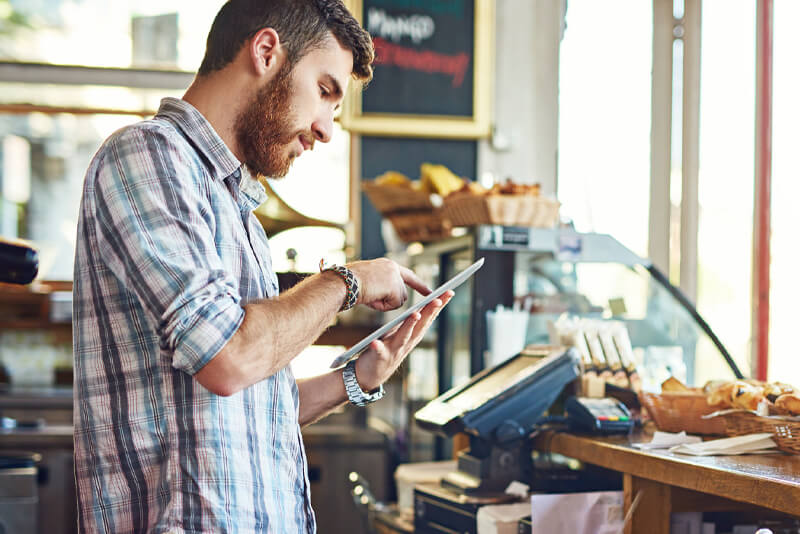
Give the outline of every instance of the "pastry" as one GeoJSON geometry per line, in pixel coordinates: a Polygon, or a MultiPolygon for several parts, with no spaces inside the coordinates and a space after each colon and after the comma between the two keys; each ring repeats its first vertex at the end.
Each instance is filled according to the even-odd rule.
{"type": "Polygon", "coordinates": [[[464,180],[457,176],[444,165],[438,165],[427,163],[423,163],[420,168],[423,188],[432,193],[436,193],[443,197],[461,189],[464,185],[464,180]]]}
{"type": "Polygon", "coordinates": [[[463,186],[459,189],[451,193],[451,195],[463,195],[482,196],[486,195],[488,191],[482,186],[479,183],[467,180],[463,180],[463,186]]]}
{"type": "Polygon", "coordinates": [[[718,384],[707,392],[707,401],[709,405],[717,405],[728,408],[732,406],[733,391],[740,385],[747,387],[751,387],[749,385],[743,382],[725,382],[718,384]]]}
{"type": "Polygon", "coordinates": [[[745,382],[736,382],[737,386],[732,390],[732,407],[756,411],[760,402],[766,401],[762,387],[752,385],[745,382]]]}
{"type": "Polygon", "coordinates": [[[411,187],[412,183],[410,179],[402,173],[395,171],[388,171],[375,178],[374,183],[377,185],[386,186],[411,187]]]}
{"type": "Polygon", "coordinates": [[[787,393],[778,397],[775,401],[775,407],[784,412],[794,415],[800,415],[800,395],[793,393],[787,393]]]}
{"type": "Polygon", "coordinates": [[[778,397],[788,393],[794,393],[795,389],[791,385],[779,382],[775,382],[771,383],[764,384],[764,393],[768,400],[774,403],[778,397]]]}
{"type": "Polygon", "coordinates": [[[687,392],[692,391],[679,380],[674,377],[670,377],[661,384],[661,388],[662,392],[687,392]]]}
{"type": "Polygon", "coordinates": [[[730,381],[724,380],[708,380],[702,388],[703,392],[709,395],[715,390],[721,386],[729,382],[730,381]]]}
{"type": "Polygon", "coordinates": [[[539,183],[529,184],[517,183],[508,178],[504,183],[495,183],[488,192],[489,195],[526,195],[539,196],[541,187],[539,183]]]}

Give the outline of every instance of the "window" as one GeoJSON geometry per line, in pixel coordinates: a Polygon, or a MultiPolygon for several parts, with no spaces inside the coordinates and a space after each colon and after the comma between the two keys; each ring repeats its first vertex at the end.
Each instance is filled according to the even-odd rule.
{"type": "Polygon", "coordinates": [[[800,4],[794,0],[774,0],[773,127],[772,192],[772,247],[770,309],[769,379],[789,381],[800,373],[795,322],[797,303],[800,298],[797,273],[800,260],[797,244],[797,234],[800,229],[800,210],[797,203],[800,198],[800,153],[797,140],[797,128],[800,123],[800,105],[796,99],[800,91],[800,73],[797,68],[796,52],[800,47],[800,37],[795,26],[800,17],[800,4]]]}
{"type": "MultiPolygon", "coordinates": [[[[564,214],[573,218],[577,230],[609,233],[639,255],[648,256],[651,111],[653,55],[653,2],[600,2],[588,0],[570,0],[566,16],[567,25],[560,52],[560,72],[558,192],[564,214]]],[[[746,374],[750,368],[753,205],[755,66],[755,2],[751,0],[702,0],[700,99],[698,263],[697,270],[697,307],[746,374]]],[[[683,41],[676,39],[673,45],[671,215],[671,263],[677,266],[680,254],[678,241],[681,201],[683,41]]],[[[717,349],[699,343],[696,376],[709,377],[726,374],[718,357],[705,357],[717,349]]],[[[676,18],[682,17],[683,2],[675,2],[676,18]]],[[[677,267],[669,273],[675,282],[679,275],[677,267]]],[[[787,46],[787,73],[791,61],[787,46]]]]}
{"type": "Polygon", "coordinates": [[[39,278],[51,280],[72,280],[73,263],[78,211],[84,174],[90,160],[104,139],[117,129],[132,122],[136,118],[122,115],[85,115],[28,113],[20,115],[0,115],[0,148],[2,163],[0,178],[0,235],[25,238],[33,241],[38,249],[40,261],[39,278]]]}
{"type": "MultiPolygon", "coordinates": [[[[86,168],[102,141],[115,130],[154,112],[164,96],[180,97],[202,59],[207,32],[221,4],[219,0],[188,3],[175,0],[111,2],[99,0],[0,0],[0,60],[9,61],[0,67],[13,70],[14,80],[0,83],[0,123],[0,235],[32,239],[40,252],[40,278],[70,280],[80,193],[86,168]],[[83,74],[91,78],[90,85],[80,85],[83,74]],[[46,63],[16,66],[13,62],[46,63]],[[78,68],[62,69],[52,65],[70,65],[78,68]],[[130,67],[146,70],[131,73],[130,67]]],[[[273,187],[293,208],[309,216],[334,222],[345,228],[349,214],[349,136],[337,127],[330,144],[317,144],[314,152],[299,159],[286,179],[274,182],[273,187]]],[[[340,264],[345,260],[345,235],[339,228],[295,228],[271,239],[275,269],[314,271],[321,257],[340,264]],[[286,250],[291,247],[299,253],[294,265],[286,259],[286,250]]]]}
{"type": "Polygon", "coordinates": [[[566,16],[566,28],[560,50],[558,196],[563,205],[562,213],[572,218],[578,231],[591,231],[610,234],[641,256],[647,256],[650,161],[650,106],[652,50],[652,3],[639,0],[569,0],[566,16]]]}
{"type": "MultiPolygon", "coordinates": [[[[697,308],[724,344],[742,371],[749,376],[751,345],[751,302],[754,169],[754,134],[756,13],[754,0],[705,0],[702,4],[702,24],[699,171],[699,198],[697,308]]],[[[701,346],[698,365],[721,363],[718,358],[702,358],[704,351],[701,346]]],[[[721,376],[724,369],[713,369],[702,369],[708,377],[721,376]]],[[[714,347],[706,347],[707,353],[716,352],[714,347]]]]}
{"type": "MultiPolygon", "coordinates": [[[[149,77],[154,83],[153,88],[124,87],[124,80],[135,80],[123,71],[88,71],[59,69],[47,65],[62,65],[124,68],[197,69],[205,47],[205,36],[220,2],[196,2],[191,5],[170,0],[126,2],[51,0],[0,1],[3,30],[0,34],[0,59],[7,61],[2,67],[13,74],[0,83],[0,105],[5,113],[0,115],[0,185],[0,235],[31,239],[40,252],[40,279],[71,280],[78,207],[85,170],[103,140],[114,131],[154,111],[163,96],[179,96],[191,79],[191,74],[149,77]],[[90,85],[81,85],[82,76],[94,77],[90,85]],[[41,63],[46,65],[17,65],[13,62],[41,63]],[[108,79],[110,84],[101,84],[100,79],[108,79]]],[[[138,82],[147,76],[138,74],[138,82]]]]}
{"type": "Polygon", "coordinates": [[[5,60],[51,64],[125,68],[129,67],[158,68],[193,71],[199,66],[205,47],[206,34],[216,13],[222,4],[221,0],[196,0],[192,2],[177,0],[127,0],[110,2],[105,0],[3,0],[0,4],[8,12],[14,14],[13,23],[5,23],[11,31],[0,33],[0,55],[5,60]]]}

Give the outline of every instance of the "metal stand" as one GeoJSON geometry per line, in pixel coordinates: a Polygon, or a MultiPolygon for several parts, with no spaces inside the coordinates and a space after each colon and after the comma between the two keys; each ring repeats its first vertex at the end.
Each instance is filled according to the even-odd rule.
{"type": "Polygon", "coordinates": [[[442,479],[441,486],[458,491],[468,496],[486,496],[503,492],[511,482],[516,480],[528,484],[532,478],[533,470],[530,440],[521,436],[515,439],[489,441],[478,437],[470,436],[470,448],[458,454],[458,470],[450,473],[442,479]]]}

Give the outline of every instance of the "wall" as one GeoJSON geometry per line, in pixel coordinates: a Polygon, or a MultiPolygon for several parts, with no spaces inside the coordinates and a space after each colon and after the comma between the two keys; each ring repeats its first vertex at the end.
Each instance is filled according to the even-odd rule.
{"type": "Polygon", "coordinates": [[[508,177],[526,183],[540,182],[545,194],[555,194],[557,178],[559,44],[563,31],[565,2],[550,0],[496,0],[494,113],[495,133],[491,139],[478,142],[478,174],[491,173],[500,181],[508,177]]]}

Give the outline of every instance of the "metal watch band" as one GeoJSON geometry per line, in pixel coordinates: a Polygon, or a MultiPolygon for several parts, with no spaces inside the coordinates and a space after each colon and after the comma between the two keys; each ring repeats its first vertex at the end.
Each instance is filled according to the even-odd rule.
{"type": "Polygon", "coordinates": [[[382,384],[376,391],[369,393],[363,391],[357,381],[355,371],[355,365],[356,359],[349,361],[343,370],[343,379],[348,398],[351,403],[357,406],[363,407],[384,397],[384,389],[382,384]]]}
{"type": "Polygon", "coordinates": [[[339,312],[349,310],[357,304],[360,291],[359,283],[357,278],[351,270],[344,266],[335,265],[327,267],[324,266],[324,260],[320,260],[320,272],[330,271],[336,273],[344,282],[346,286],[346,294],[342,305],[339,310],[339,312]]]}

